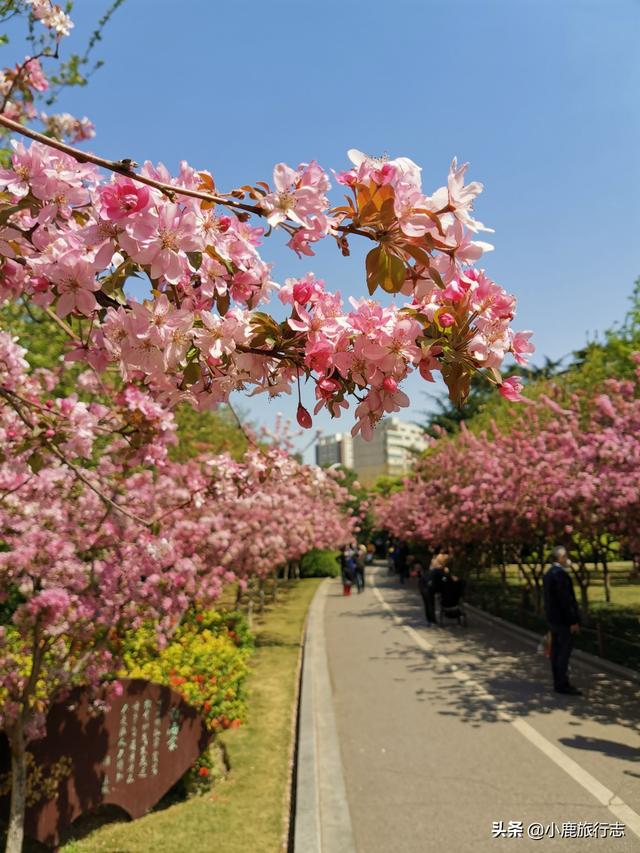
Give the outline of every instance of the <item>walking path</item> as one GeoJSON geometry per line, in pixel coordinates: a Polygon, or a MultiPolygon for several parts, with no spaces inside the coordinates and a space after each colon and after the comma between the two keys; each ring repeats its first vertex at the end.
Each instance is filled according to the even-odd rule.
{"type": "Polygon", "coordinates": [[[302,701],[301,756],[310,741],[315,744],[317,762],[308,753],[299,767],[298,792],[306,791],[306,805],[296,822],[297,837],[307,827],[306,845],[296,844],[296,852],[418,853],[511,850],[595,851],[623,853],[640,849],[640,695],[638,685],[584,666],[575,666],[574,681],[586,691],[584,697],[564,697],[549,691],[548,662],[521,639],[472,618],[469,628],[427,629],[414,581],[405,588],[378,567],[369,572],[369,584],[363,595],[342,596],[339,580],[326,582],[315,599],[309,630],[302,701]],[[600,837],[559,837],[558,830],[567,823],[599,825],[600,837]],[[524,837],[492,837],[493,823],[522,822],[524,837]],[[625,837],[602,837],[604,825],[626,824],[625,837]],[[315,810],[319,833],[309,845],[309,817],[315,810]],[[540,841],[526,837],[529,825],[536,825],[532,831],[546,833],[540,841]]]}

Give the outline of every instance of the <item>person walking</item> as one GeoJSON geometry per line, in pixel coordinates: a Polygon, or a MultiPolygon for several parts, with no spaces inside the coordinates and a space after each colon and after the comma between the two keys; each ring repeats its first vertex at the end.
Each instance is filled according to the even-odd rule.
{"type": "Polygon", "coordinates": [[[355,578],[355,568],[356,564],[354,547],[350,546],[342,546],[340,554],[340,564],[343,587],[343,595],[347,596],[351,594],[351,588],[355,578]]]}
{"type": "Polygon", "coordinates": [[[408,576],[408,546],[404,541],[400,541],[397,546],[395,564],[396,562],[396,570],[400,577],[401,584],[404,584],[408,576]]]}
{"type": "Polygon", "coordinates": [[[392,540],[389,544],[387,552],[387,564],[388,574],[395,573],[396,569],[396,553],[397,543],[392,540]]]}
{"type": "Polygon", "coordinates": [[[363,592],[365,584],[365,571],[367,552],[367,547],[363,544],[359,544],[355,557],[356,562],[355,573],[356,582],[358,593],[363,592]]]}
{"type": "Polygon", "coordinates": [[[418,588],[422,598],[425,612],[425,617],[427,622],[427,626],[431,627],[436,622],[435,611],[435,601],[430,592],[430,577],[431,569],[426,569],[419,563],[415,565],[418,572],[418,588]]]}
{"type": "Polygon", "coordinates": [[[557,693],[572,695],[581,695],[581,691],[569,682],[568,670],[574,635],[578,633],[580,626],[580,614],[571,578],[567,570],[571,564],[567,551],[563,546],[556,546],[552,552],[552,565],[543,578],[543,588],[545,611],[551,634],[551,652],[550,659],[554,689],[557,693]]]}

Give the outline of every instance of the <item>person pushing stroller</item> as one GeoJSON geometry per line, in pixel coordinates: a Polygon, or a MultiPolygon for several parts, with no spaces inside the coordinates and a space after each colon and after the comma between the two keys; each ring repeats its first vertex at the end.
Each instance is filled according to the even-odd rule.
{"type": "Polygon", "coordinates": [[[467,626],[467,618],[462,601],[466,582],[450,571],[445,574],[440,589],[440,611],[443,623],[445,618],[453,619],[457,619],[458,623],[467,626]]]}
{"type": "Polygon", "coordinates": [[[427,571],[421,570],[419,576],[419,588],[424,604],[427,626],[432,626],[436,624],[436,594],[440,594],[447,571],[446,564],[449,557],[446,552],[438,552],[433,558],[427,571]]]}

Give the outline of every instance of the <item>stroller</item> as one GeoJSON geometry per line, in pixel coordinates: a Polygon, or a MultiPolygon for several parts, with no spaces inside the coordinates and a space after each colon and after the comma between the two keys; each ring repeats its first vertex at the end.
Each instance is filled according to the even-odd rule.
{"type": "Polygon", "coordinates": [[[467,616],[464,608],[463,597],[465,582],[457,577],[446,576],[442,583],[439,600],[439,620],[440,625],[444,625],[446,620],[451,620],[456,619],[459,625],[466,627],[468,623],[467,616]]]}

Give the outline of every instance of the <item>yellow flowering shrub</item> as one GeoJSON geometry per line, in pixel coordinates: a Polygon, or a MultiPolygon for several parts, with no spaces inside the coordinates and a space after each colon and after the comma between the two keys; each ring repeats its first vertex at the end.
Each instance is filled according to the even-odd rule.
{"type": "Polygon", "coordinates": [[[189,616],[183,621],[166,647],[158,650],[152,626],[144,627],[126,639],[124,658],[125,667],[121,674],[131,678],[142,678],[171,687],[202,715],[210,731],[239,726],[245,713],[244,681],[249,671],[248,662],[252,650],[253,642],[242,614],[213,611],[203,611],[189,616]]]}

